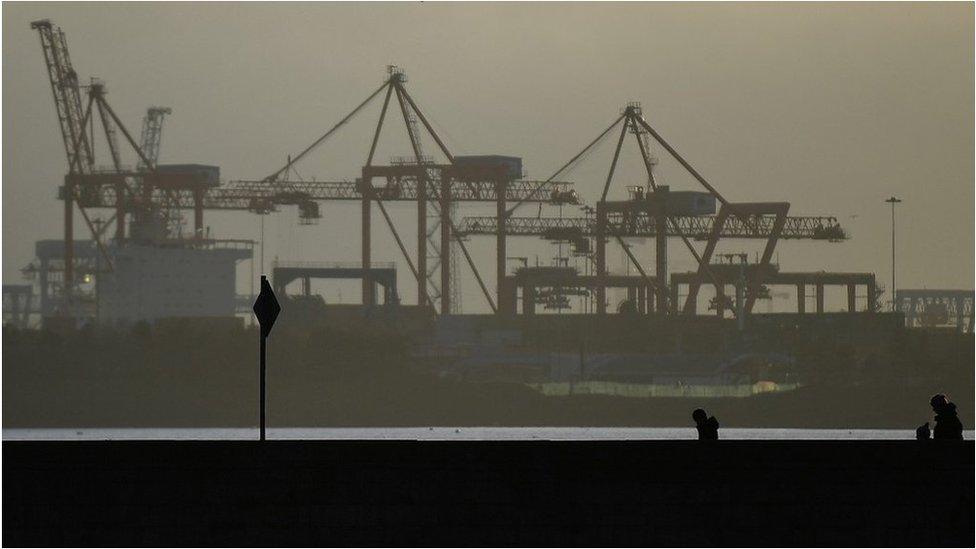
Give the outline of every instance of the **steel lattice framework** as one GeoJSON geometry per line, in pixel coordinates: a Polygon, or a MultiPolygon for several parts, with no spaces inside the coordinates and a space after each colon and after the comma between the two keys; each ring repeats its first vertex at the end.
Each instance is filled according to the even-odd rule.
{"type": "MultiPolygon", "coordinates": [[[[691,305],[703,281],[714,278],[709,266],[718,241],[723,238],[765,239],[765,246],[759,264],[768,266],[778,239],[800,239],[841,242],[847,236],[834,217],[788,217],[789,204],[784,202],[733,203],[728,200],[686,160],[645,120],[639,103],[630,103],[608,127],[554,173],[547,181],[553,180],[569,169],[619,126],[619,135],[601,195],[595,208],[585,208],[588,216],[572,218],[552,217],[518,218],[511,215],[524,201],[518,201],[509,209],[500,209],[495,217],[473,217],[464,219],[458,231],[466,235],[496,234],[499,252],[503,250],[505,236],[533,236],[574,243],[581,255],[589,255],[589,240],[594,242],[593,258],[598,281],[607,281],[606,243],[615,239],[653,293],[649,298],[657,301],[657,311],[662,314],[679,311],[667,287],[667,237],[679,237],[699,265],[695,280],[690,286],[684,309],[686,314],[695,314],[691,305]],[[657,184],[653,168],[656,162],[648,150],[651,137],[721,205],[717,215],[698,215],[680,214],[672,208],[669,187],[657,184]],[[623,145],[628,133],[634,136],[647,176],[647,188],[640,187],[630,200],[607,200],[623,145]],[[655,238],[655,268],[653,277],[649,276],[622,238],[635,236],[655,238]],[[700,253],[692,244],[693,240],[705,241],[705,248],[700,253]]],[[[597,314],[606,314],[606,284],[598,283],[595,289],[597,314]]],[[[760,278],[753,277],[748,281],[750,293],[744,311],[751,312],[760,278]]],[[[506,302],[504,310],[515,311],[513,304],[506,302]]],[[[499,278],[504,278],[504,271],[499,270],[499,278]]]]}
{"type": "MultiPolygon", "coordinates": [[[[63,294],[66,313],[70,314],[75,277],[73,214],[76,203],[109,271],[113,268],[102,239],[108,224],[115,222],[116,238],[121,239],[125,237],[125,210],[117,208],[114,216],[105,224],[93,222],[85,209],[86,195],[100,195],[101,188],[82,189],[76,182],[96,175],[93,141],[95,116],[99,118],[111,156],[115,174],[123,173],[115,131],[120,129],[126,141],[136,152],[145,172],[155,174],[155,163],[147,158],[105,98],[106,91],[104,85],[93,78],[87,87],[87,106],[82,107],[82,87],[70,59],[65,34],[48,20],[39,20],[29,24],[39,35],[69,168],[60,196],[64,203],[64,228],[65,260],[63,294]]],[[[126,202],[135,206],[132,214],[143,219],[152,217],[161,218],[164,224],[169,224],[166,202],[151,203],[131,195],[144,195],[137,179],[120,177],[114,180],[116,197],[129,193],[131,198],[115,201],[119,206],[126,202]]]]}
{"type": "MultiPolygon", "coordinates": [[[[595,217],[569,218],[539,217],[513,217],[506,220],[505,229],[508,236],[531,236],[559,240],[569,240],[579,237],[593,237],[596,233],[596,221],[595,217]]],[[[792,216],[787,218],[780,239],[836,240],[844,237],[835,217],[826,216],[792,216]]],[[[772,233],[776,216],[770,215],[748,216],[745,221],[732,215],[725,224],[721,232],[721,238],[754,239],[768,239],[772,233]]],[[[652,216],[645,214],[630,216],[618,213],[608,215],[607,235],[624,237],[657,237],[656,225],[652,216]]],[[[685,236],[698,240],[707,240],[714,230],[717,216],[673,216],[669,218],[666,236],[671,237],[685,236]]],[[[465,235],[494,235],[498,230],[497,218],[490,216],[464,217],[458,228],[459,232],[465,235]]]]}
{"type": "MultiPolygon", "coordinates": [[[[180,234],[182,225],[180,210],[193,210],[195,238],[201,238],[204,210],[235,210],[266,214],[286,205],[297,205],[300,223],[313,224],[320,217],[318,201],[349,201],[362,205],[362,264],[371,264],[371,206],[377,206],[417,281],[420,305],[428,305],[439,299],[442,313],[454,311],[460,296],[456,288],[456,259],[450,248],[457,247],[473,273],[491,309],[497,309],[450,215],[458,202],[494,202],[502,207],[509,202],[547,202],[555,199],[568,204],[576,199],[569,182],[516,180],[496,166],[455,166],[454,158],[405,87],[406,75],[395,67],[389,67],[388,78],[356,108],[279,169],[262,179],[238,180],[222,186],[192,172],[158,172],[156,164],[162,121],[170,109],[152,106],[146,114],[141,143],[137,144],[106,101],[104,85],[93,83],[89,88],[88,107],[82,109],[80,88],[68,57],[63,33],[44,20],[31,25],[40,33],[70,167],[59,196],[65,203],[66,276],[72,280],[72,210],[77,205],[104,255],[104,226],[94,228],[85,210],[92,208],[115,209],[116,240],[126,239],[126,216],[159,218],[172,234],[180,234]],[[336,181],[304,181],[293,167],[385,91],[385,98],[361,178],[336,181]],[[390,101],[394,96],[406,124],[413,154],[387,165],[373,165],[373,158],[390,101]],[[413,202],[418,206],[418,233],[424,236],[418,240],[415,264],[383,204],[388,201],[413,202]],[[86,128],[91,121],[93,105],[102,121],[112,158],[112,169],[95,169],[86,128]],[[115,132],[119,129],[139,158],[136,169],[122,167],[115,132]],[[448,163],[436,164],[422,153],[421,130],[431,137],[448,163]],[[441,272],[440,284],[434,277],[436,270],[441,272]]],[[[373,283],[363,280],[363,303],[368,306],[374,304],[373,283]]]]}
{"type": "Polygon", "coordinates": [[[85,111],[82,106],[81,92],[77,75],[71,62],[64,32],[60,28],[54,27],[48,19],[31,22],[31,28],[38,31],[46,65],[70,172],[88,172],[94,162],[91,144],[85,129],[85,111]]]}
{"type": "MultiPolygon", "coordinates": [[[[192,173],[159,173],[155,165],[164,110],[149,111],[141,144],[136,142],[106,100],[104,86],[92,81],[84,109],[77,76],[71,65],[63,33],[45,20],[30,25],[39,32],[69,166],[61,196],[65,203],[65,277],[73,282],[73,205],[77,205],[103,256],[106,225],[95,226],[86,213],[86,208],[114,208],[115,239],[125,240],[127,216],[147,224],[157,221],[179,234],[184,210],[193,210],[196,239],[201,237],[204,210],[235,210],[266,214],[286,205],[298,206],[300,222],[314,223],[320,216],[318,201],[346,201],[361,204],[361,266],[372,265],[371,222],[373,207],[377,207],[417,282],[419,305],[432,305],[439,296],[441,313],[450,313],[456,268],[452,266],[455,246],[466,261],[492,310],[499,311],[466,246],[464,235],[494,234],[496,238],[496,275],[499,297],[506,274],[506,237],[510,235],[593,242],[597,281],[607,280],[606,243],[615,238],[653,292],[660,313],[679,310],[670,300],[667,285],[667,237],[679,237],[699,265],[696,282],[690,287],[685,311],[701,283],[713,277],[708,264],[720,238],[764,239],[766,244],[760,264],[768,265],[778,239],[837,241],[847,238],[835,218],[826,216],[788,217],[789,203],[730,203],[644,119],[639,103],[628,104],[611,125],[545,181],[520,180],[500,168],[456,164],[454,157],[405,87],[406,74],[392,65],[384,82],[342,119],[277,170],[262,179],[238,180],[222,186],[192,173]],[[383,97],[382,107],[360,178],[335,181],[295,180],[295,166],[377,98],[383,97]],[[580,204],[569,182],[555,181],[619,126],[614,155],[593,217],[512,217],[513,212],[524,203],[580,204]],[[717,215],[691,216],[670,208],[667,186],[656,183],[649,147],[652,138],[722,206],[717,215]],[[622,201],[607,200],[624,139],[633,134],[647,173],[647,199],[622,201]],[[405,122],[413,155],[386,166],[372,163],[391,99],[405,122]],[[410,255],[383,203],[388,201],[413,202],[417,207],[417,252],[410,255]],[[87,129],[97,115],[101,120],[115,169],[100,172],[94,168],[93,149],[87,129]],[[653,280],[621,238],[633,236],[655,238],[655,267],[653,280]],[[458,225],[451,214],[458,202],[495,203],[495,217],[466,218],[458,225]],[[121,167],[115,132],[119,130],[139,158],[136,170],[121,167]],[[445,163],[436,165],[424,152],[420,137],[431,137],[445,163]],[[703,252],[692,245],[692,240],[707,241],[703,252]],[[433,275],[440,270],[439,284],[433,275]]],[[[375,284],[363,278],[363,304],[375,304],[375,284]]],[[[604,284],[597,284],[597,313],[606,313],[604,284]]],[[[752,279],[748,283],[753,290],[762,280],[752,279]]]]}
{"type": "MultiPolygon", "coordinates": [[[[146,157],[153,166],[158,160],[161,144],[163,123],[166,115],[171,114],[171,108],[165,107],[154,106],[148,108],[146,114],[143,119],[140,146],[146,157]]],[[[140,163],[140,168],[145,169],[146,167],[144,163],[140,163]]]]}
{"type": "MultiPolygon", "coordinates": [[[[293,205],[305,201],[360,201],[364,198],[362,180],[285,182],[271,182],[263,180],[235,180],[226,185],[204,190],[201,195],[203,208],[215,210],[239,210],[267,213],[279,205],[293,205]]],[[[79,203],[88,208],[115,208],[119,196],[115,187],[126,178],[145,178],[145,174],[133,173],[100,173],[76,176],[74,180],[81,190],[82,198],[79,203]]],[[[415,202],[420,194],[418,180],[412,176],[389,180],[385,185],[372,185],[372,192],[375,200],[415,202]]],[[[461,202],[494,202],[497,198],[497,184],[493,181],[454,181],[450,199],[461,202]]],[[[534,201],[546,201],[549,195],[539,196],[534,191],[541,181],[514,181],[505,188],[505,199],[509,201],[527,200],[534,201]]],[[[157,186],[152,191],[161,200],[165,192],[173,192],[176,208],[194,210],[196,197],[194,188],[186,188],[171,188],[167,191],[157,186]]],[[[548,185],[558,192],[567,192],[572,183],[551,181],[548,185]]],[[[440,185],[440,177],[434,177],[427,182],[429,190],[440,185]]]]}

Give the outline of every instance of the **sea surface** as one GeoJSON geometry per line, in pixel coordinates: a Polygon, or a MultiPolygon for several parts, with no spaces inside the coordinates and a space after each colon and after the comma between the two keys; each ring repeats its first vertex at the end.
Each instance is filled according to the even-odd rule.
{"type": "MultiPolygon", "coordinates": [[[[267,438],[273,440],[486,440],[670,440],[694,439],[698,436],[692,427],[668,428],[534,427],[400,427],[392,428],[376,427],[372,428],[273,428],[268,430],[267,438]]],[[[260,435],[257,428],[56,428],[31,429],[3,428],[2,437],[5,441],[28,440],[255,440],[260,435]]],[[[721,439],[738,440],[910,440],[915,438],[914,429],[780,429],[758,428],[727,428],[719,430],[721,439]]],[[[974,440],[974,430],[964,431],[965,440],[974,440]]]]}

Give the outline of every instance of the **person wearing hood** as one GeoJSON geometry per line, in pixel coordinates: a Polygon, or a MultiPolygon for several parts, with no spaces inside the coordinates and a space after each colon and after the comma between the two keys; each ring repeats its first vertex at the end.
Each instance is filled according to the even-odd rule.
{"type": "Polygon", "coordinates": [[[714,416],[709,417],[704,409],[698,408],[693,411],[692,417],[695,422],[699,440],[718,440],[718,434],[719,424],[717,420],[714,416]]]}
{"type": "Polygon", "coordinates": [[[930,399],[930,403],[932,408],[935,413],[935,426],[933,430],[933,438],[937,440],[963,440],[963,426],[957,415],[956,405],[948,400],[947,396],[943,394],[937,394],[930,399]]]}

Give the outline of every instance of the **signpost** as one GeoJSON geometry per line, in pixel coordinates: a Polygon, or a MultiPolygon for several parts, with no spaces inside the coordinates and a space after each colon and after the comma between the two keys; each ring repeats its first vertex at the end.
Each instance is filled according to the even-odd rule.
{"type": "Polygon", "coordinates": [[[271,286],[268,282],[266,276],[262,274],[260,284],[260,292],[253,306],[253,310],[260,325],[260,440],[265,441],[266,421],[266,340],[281,309],[271,286]]]}

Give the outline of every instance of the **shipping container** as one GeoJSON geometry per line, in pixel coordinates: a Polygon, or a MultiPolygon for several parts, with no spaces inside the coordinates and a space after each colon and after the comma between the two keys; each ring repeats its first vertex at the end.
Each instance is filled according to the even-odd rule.
{"type": "Polygon", "coordinates": [[[464,155],[454,157],[454,165],[459,168],[475,170],[480,169],[493,170],[502,167],[506,176],[514,179],[518,179],[522,177],[522,161],[521,157],[506,156],[498,155],[464,155]]]}
{"type": "Polygon", "coordinates": [[[219,186],[220,170],[218,166],[198,164],[161,164],[156,166],[156,172],[160,174],[168,174],[191,175],[195,176],[195,179],[201,180],[208,186],[219,186]]]}
{"type": "Polygon", "coordinates": [[[711,215],[716,213],[716,198],[711,194],[706,192],[692,191],[670,191],[668,199],[668,213],[672,215],[692,216],[707,215],[711,215]]]}

